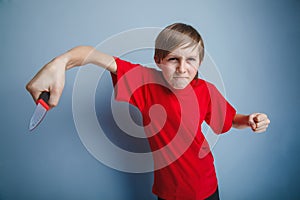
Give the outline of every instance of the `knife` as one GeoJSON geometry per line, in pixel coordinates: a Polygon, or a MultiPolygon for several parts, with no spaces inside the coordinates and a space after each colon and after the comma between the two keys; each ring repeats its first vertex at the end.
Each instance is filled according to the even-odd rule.
{"type": "Polygon", "coordinates": [[[48,92],[42,92],[38,99],[36,103],[37,105],[33,114],[30,121],[29,126],[29,130],[31,131],[39,125],[45,116],[47,112],[50,108],[49,104],[48,106],[48,102],[50,95],[50,93],[48,92]]]}

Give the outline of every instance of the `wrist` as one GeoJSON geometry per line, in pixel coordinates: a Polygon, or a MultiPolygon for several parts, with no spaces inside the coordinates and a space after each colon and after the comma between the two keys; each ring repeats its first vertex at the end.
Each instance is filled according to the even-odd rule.
{"type": "Polygon", "coordinates": [[[69,55],[67,54],[69,53],[64,53],[66,54],[63,54],[54,58],[53,62],[58,64],[57,65],[57,66],[61,66],[65,68],[65,70],[67,70],[73,67],[71,63],[71,60],[69,55]]]}
{"type": "Polygon", "coordinates": [[[243,129],[248,127],[251,126],[249,122],[250,116],[251,115],[236,114],[233,120],[233,127],[240,129],[243,129]]]}

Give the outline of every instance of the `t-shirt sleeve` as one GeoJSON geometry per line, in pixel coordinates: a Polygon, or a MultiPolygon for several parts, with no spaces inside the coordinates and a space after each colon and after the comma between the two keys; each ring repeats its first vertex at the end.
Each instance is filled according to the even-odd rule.
{"type": "Polygon", "coordinates": [[[208,87],[209,97],[210,98],[207,113],[205,119],[207,123],[212,129],[216,134],[224,133],[228,131],[232,126],[232,124],[236,111],[217,89],[214,85],[210,84],[207,84],[208,87]]]}
{"type": "Polygon", "coordinates": [[[117,65],[117,70],[116,74],[112,73],[111,74],[113,84],[114,88],[115,99],[118,101],[122,101],[127,102],[141,109],[144,107],[146,95],[145,92],[145,87],[144,87],[146,72],[146,68],[138,64],[133,64],[127,61],[115,57],[115,61],[117,65]]]}

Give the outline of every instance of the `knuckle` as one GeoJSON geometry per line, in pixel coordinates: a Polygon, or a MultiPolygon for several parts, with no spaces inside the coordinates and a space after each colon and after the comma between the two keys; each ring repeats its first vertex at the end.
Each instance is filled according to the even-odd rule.
{"type": "Polygon", "coordinates": [[[56,86],[52,88],[51,91],[51,92],[56,94],[59,93],[60,90],[59,87],[56,86]]]}
{"type": "Polygon", "coordinates": [[[32,89],[32,84],[30,83],[28,83],[25,88],[26,88],[27,91],[31,91],[32,89]]]}
{"type": "Polygon", "coordinates": [[[61,84],[55,84],[51,90],[53,92],[57,94],[61,93],[63,89],[64,86],[61,84]]]}
{"type": "Polygon", "coordinates": [[[34,92],[38,90],[38,85],[33,82],[34,83],[30,82],[26,85],[26,87],[27,91],[32,92],[34,92]]]}
{"type": "Polygon", "coordinates": [[[58,103],[58,102],[55,101],[55,102],[52,101],[48,103],[50,107],[56,107],[58,103]]]}
{"type": "Polygon", "coordinates": [[[261,114],[257,116],[257,119],[260,121],[264,119],[264,118],[261,114]]]}

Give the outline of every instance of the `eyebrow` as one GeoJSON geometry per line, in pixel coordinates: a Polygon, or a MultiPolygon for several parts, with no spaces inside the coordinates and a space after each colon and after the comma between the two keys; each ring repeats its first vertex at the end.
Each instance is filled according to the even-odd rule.
{"type": "MultiPolygon", "coordinates": [[[[182,57],[182,56],[175,54],[169,53],[171,54],[169,54],[165,57],[182,57]]],[[[196,58],[199,56],[197,55],[192,55],[190,56],[186,57],[188,58],[196,58]]]]}
{"type": "Polygon", "coordinates": [[[170,53],[166,56],[170,57],[169,56],[173,57],[171,56],[178,56],[178,55],[171,53],[170,53]]]}

